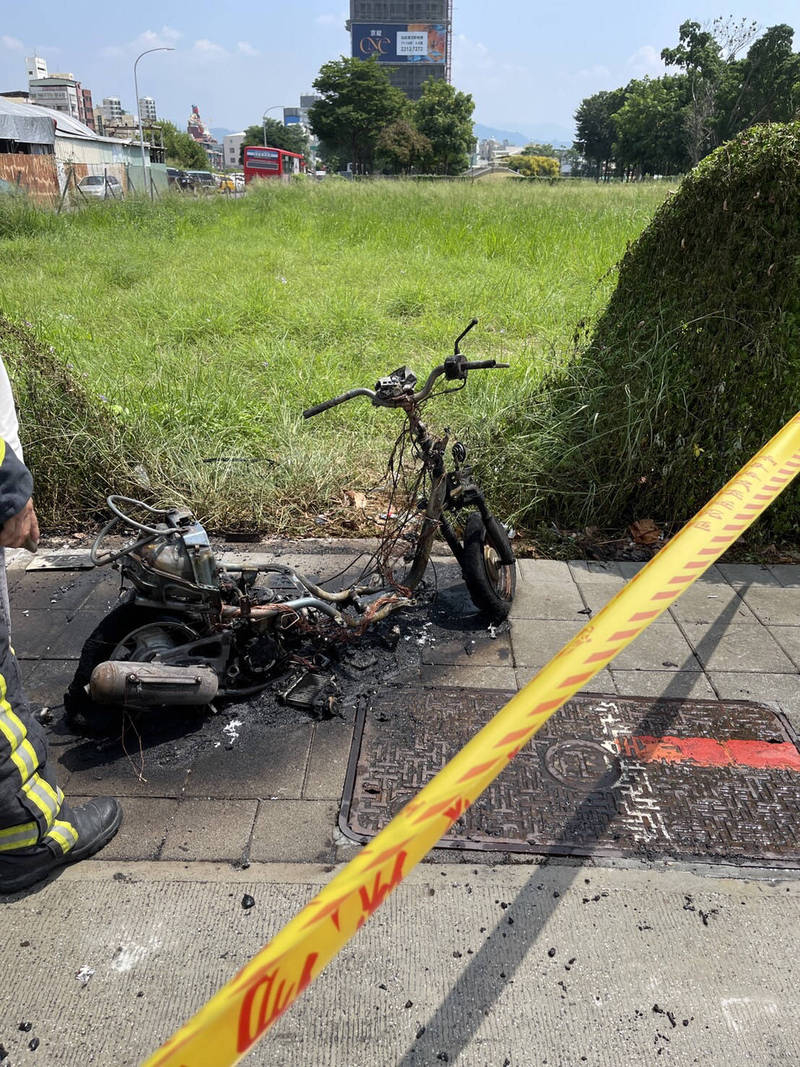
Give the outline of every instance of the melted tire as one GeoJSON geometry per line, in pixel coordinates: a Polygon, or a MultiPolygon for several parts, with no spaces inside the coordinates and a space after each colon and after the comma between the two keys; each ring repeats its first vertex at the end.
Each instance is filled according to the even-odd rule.
{"type": "Polygon", "coordinates": [[[93,701],[86,690],[93,670],[100,663],[108,660],[119,644],[134,631],[145,625],[169,622],[173,624],[183,622],[178,617],[123,602],[104,617],[85,642],[74,676],[64,694],[64,704],[67,723],[74,732],[85,736],[98,737],[114,735],[120,731],[128,709],[112,705],[102,705],[93,701]]]}
{"type": "Polygon", "coordinates": [[[504,527],[490,514],[485,524],[479,513],[475,512],[469,516],[464,529],[463,554],[461,563],[464,580],[473,603],[493,622],[501,622],[508,616],[516,587],[516,569],[512,547],[504,527]]]}

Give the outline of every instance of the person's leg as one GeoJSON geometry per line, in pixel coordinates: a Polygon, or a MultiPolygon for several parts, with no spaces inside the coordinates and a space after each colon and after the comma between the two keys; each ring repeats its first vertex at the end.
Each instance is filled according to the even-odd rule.
{"type": "Polygon", "coordinates": [[[79,860],[99,850],[115,833],[121,823],[121,809],[113,798],[98,798],[77,809],[70,808],[56,782],[52,767],[48,767],[46,735],[43,728],[30,713],[25,699],[19,665],[10,645],[8,594],[4,565],[0,573],[0,892],[13,892],[39,881],[59,866],[79,860]]]}

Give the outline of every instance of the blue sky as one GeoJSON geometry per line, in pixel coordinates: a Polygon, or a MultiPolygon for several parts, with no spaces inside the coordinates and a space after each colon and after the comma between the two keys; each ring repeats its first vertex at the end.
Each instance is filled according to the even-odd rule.
{"type": "MultiPolygon", "coordinates": [[[[26,87],[24,59],[35,50],[47,60],[50,71],[71,71],[91,91],[97,104],[104,96],[117,95],[130,110],[134,109],[133,60],[144,49],[168,44],[176,51],[146,56],[138,65],[139,93],[155,97],[160,115],[184,126],[191,104],[197,104],[208,125],[236,130],[260,121],[264,110],[275,105],[296,105],[300,92],[308,91],[322,63],[349,52],[349,36],[343,28],[350,5],[340,0],[296,0],[292,3],[256,0],[181,3],[176,0],[136,0],[128,4],[75,1],[68,3],[0,0],[0,91],[26,87]]],[[[756,0],[719,4],[705,0],[497,0],[454,0],[453,83],[474,96],[476,122],[528,133],[550,123],[571,131],[575,109],[586,95],[627,83],[630,78],[663,73],[659,50],[677,43],[678,27],[687,17],[705,24],[720,15],[744,16],[766,26],[784,22],[800,30],[800,6],[796,0],[756,0]]]]}

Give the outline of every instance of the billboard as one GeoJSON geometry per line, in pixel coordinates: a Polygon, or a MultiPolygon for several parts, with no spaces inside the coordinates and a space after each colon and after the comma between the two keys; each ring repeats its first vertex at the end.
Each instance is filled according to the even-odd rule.
{"type": "Polygon", "coordinates": [[[378,62],[392,64],[415,62],[431,64],[444,64],[446,60],[446,27],[442,24],[420,23],[398,24],[370,23],[351,24],[352,57],[362,59],[377,58],[378,62]]]}

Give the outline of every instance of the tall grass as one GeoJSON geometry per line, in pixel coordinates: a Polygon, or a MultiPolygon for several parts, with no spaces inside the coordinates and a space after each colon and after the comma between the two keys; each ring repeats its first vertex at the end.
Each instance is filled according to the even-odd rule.
{"type": "MultiPolygon", "coordinates": [[[[189,500],[215,526],[253,524],[278,531],[307,526],[347,484],[366,485],[378,475],[398,426],[397,416],[355,401],[304,424],[302,408],[408,363],[420,377],[451,349],[452,340],[473,315],[481,321],[464,346],[473,358],[496,357],[512,364],[508,371],[473,374],[464,393],[441,402],[432,419],[463,432],[508,405],[549,368],[566,358],[577,324],[596,316],[614,287],[613,266],[667,193],[662,186],[531,185],[526,183],[428,185],[331,183],[266,185],[237,200],[220,198],[98,203],[59,217],[14,201],[0,206],[0,311],[14,323],[28,322],[36,344],[81,375],[90,401],[112,421],[122,484],[145,473],[155,495],[189,500]]],[[[53,432],[23,410],[23,434],[30,443],[53,432]]],[[[50,523],[75,521],[62,494],[46,514],[50,523]]],[[[101,499],[106,480],[82,488],[80,500],[101,499]]],[[[19,355],[6,346],[12,373],[21,378],[19,355]]]]}

